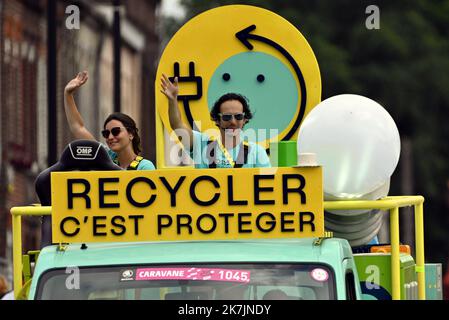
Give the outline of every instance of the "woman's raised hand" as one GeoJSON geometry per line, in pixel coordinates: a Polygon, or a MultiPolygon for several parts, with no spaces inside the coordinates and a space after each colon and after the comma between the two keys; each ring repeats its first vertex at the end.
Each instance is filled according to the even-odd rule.
{"type": "Polygon", "coordinates": [[[78,72],[77,76],[68,83],[65,88],[65,92],[71,94],[74,92],[81,86],[88,81],[88,72],[86,71],[84,71],[79,73],[78,72]]]}

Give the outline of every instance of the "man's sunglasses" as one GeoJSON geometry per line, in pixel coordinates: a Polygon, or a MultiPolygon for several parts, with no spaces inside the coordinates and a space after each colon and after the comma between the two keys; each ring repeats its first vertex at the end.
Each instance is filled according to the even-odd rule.
{"type": "Polygon", "coordinates": [[[225,121],[231,121],[233,117],[237,120],[240,121],[244,119],[245,113],[231,114],[226,114],[218,113],[218,114],[224,122],[225,121]]]}
{"type": "Polygon", "coordinates": [[[103,137],[104,137],[106,140],[109,136],[111,132],[114,137],[115,137],[119,135],[122,129],[127,129],[123,127],[114,127],[110,130],[106,129],[101,131],[103,137]]]}

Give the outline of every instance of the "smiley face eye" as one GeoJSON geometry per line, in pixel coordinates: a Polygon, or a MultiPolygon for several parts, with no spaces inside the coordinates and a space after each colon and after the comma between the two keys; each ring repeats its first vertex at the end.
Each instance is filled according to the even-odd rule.
{"type": "Polygon", "coordinates": [[[264,82],[265,78],[264,75],[260,74],[257,76],[257,81],[261,83],[264,82]]]}
{"type": "Polygon", "coordinates": [[[225,81],[229,81],[231,77],[229,73],[224,73],[222,76],[223,80],[225,81]]]}

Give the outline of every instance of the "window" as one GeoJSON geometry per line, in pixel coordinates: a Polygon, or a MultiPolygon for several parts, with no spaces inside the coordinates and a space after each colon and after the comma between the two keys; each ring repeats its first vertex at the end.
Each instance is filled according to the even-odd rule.
{"type": "Polygon", "coordinates": [[[39,281],[36,295],[36,299],[81,299],[154,300],[280,300],[327,300],[336,298],[334,272],[327,266],[313,264],[206,264],[158,265],[99,267],[80,268],[78,289],[68,289],[66,285],[67,278],[71,275],[65,273],[65,269],[52,270],[42,275],[39,281]]]}

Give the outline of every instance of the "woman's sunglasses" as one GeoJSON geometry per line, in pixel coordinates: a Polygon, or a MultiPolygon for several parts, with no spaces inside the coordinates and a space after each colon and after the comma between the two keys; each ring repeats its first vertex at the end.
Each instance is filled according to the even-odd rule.
{"type": "Polygon", "coordinates": [[[124,127],[114,127],[110,130],[106,129],[101,131],[102,136],[103,136],[106,140],[109,136],[111,132],[114,137],[115,137],[119,135],[121,131],[121,129],[127,129],[124,127]]]}
{"type": "Polygon", "coordinates": [[[218,114],[224,122],[225,121],[231,121],[233,117],[238,121],[240,121],[244,119],[245,113],[231,114],[226,114],[218,113],[218,114]]]}

